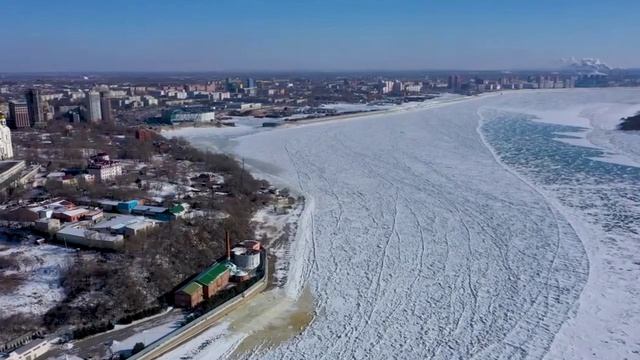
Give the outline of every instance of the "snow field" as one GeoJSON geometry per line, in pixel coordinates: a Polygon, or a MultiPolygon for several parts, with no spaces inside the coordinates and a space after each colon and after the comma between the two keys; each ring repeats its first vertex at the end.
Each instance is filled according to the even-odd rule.
{"type": "Polygon", "coordinates": [[[293,128],[241,138],[238,153],[242,156],[272,163],[284,170],[277,175],[288,180],[315,203],[310,223],[312,230],[303,252],[291,252],[306,261],[305,275],[317,301],[316,319],[302,335],[263,355],[267,358],[472,358],[541,358],[551,345],[555,334],[574,307],[587,276],[586,258],[579,239],[564,220],[558,217],[539,194],[498,165],[475,133],[477,119],[473,102],[454,106],[313,126],[293,128]]]}
{"type": "Polygon", "coordinates": [[[0,294],[0,317],[21,313],[39,315],[43,314],[64,298],[64,293],[60,283],[60,275],[72,261],[74,251],[58,246],[45,244],[41,245],[23,245],[0,241],[0,256],[18,259],[21,265],[18,271],[10,270],[3,271],[3,276],[18,275],[25,278],[15,290],[0,294]]]}
{"type": "MultiPolygon", "coordinates": [[[[526,156],[515,142],[506,148],[512,153],[498,153],[477,124],[486,109],[508,110],[540,117],[539,121],[585,127],[577,140],[562,137],[561,142],[605,148],[602,161],[634,164],[640,151],[637,134],[624,134],[611,130],[616,115],[636,108],[640,91],[623,89],[569,90],[504,92],[467,100],[450,99],[383,114],[295,126],[224,139],[222,149],[237,143],[234,152],[275,184],[295,187],[307,200],[292,249],[286,290],[289,296],[298,296],[303,285],[311,288],[316,304],[316,317],[303,333],[273,349],[266,347],[245,357],[284,359],[314,358],[327,359],[358,358],[570,359],[634,357],[640,350],[638,288],[640,242],[632,219],[640,213],[634,185],[589,178],[583,174],[571,182],[571,169],[557,178],[569,183],[547,184],[538,177],[543,161],[513,168],[509,157],[526,156]]],[[[201,147],[221,146],[218,137],[180,132],[201,147]]],[[[615,168],[621,176],[629,175],[621,168],[615,168]]]]}

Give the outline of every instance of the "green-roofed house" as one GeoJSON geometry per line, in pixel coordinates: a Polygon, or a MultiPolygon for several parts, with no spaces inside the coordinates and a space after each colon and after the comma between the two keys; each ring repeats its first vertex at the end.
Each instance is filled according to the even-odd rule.
{"type": "Polygon", "coordinates": [[[192,308],[199,304],[199,303],[203,301],[203,286],[195,281],[192,281],[187,284],[178,290],[174,295],[174,302],[177,307],[188,308],[192,308]]]}
{"type": "Polygon", "coordinates": [[[165,210],[164,212],[156,214],[154,216],[157,220],[166,221],[172,221],[183,216],[186,213],[187,209],[184,204],[174,204],[173,206],[165,210]]]}
{"type": "Polygon", "coordinates": [[[229,277],[230,273],[225,263],[216,263],[204,271],[193,280],[202,285],[203,291],[204,299],[207,299],[211,297],[219,290],[227,285],[229,281],[229,277]]]}

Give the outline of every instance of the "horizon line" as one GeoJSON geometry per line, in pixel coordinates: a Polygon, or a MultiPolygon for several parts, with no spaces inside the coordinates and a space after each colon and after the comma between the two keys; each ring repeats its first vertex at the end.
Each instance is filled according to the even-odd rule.
{"type": "MultiPolygon", "coordinates": [[[[536,72],[543,71],[570,72],[575,70],[563,68],[541,68],[506,68],[470,69],[460,68],[438,69],[430,69],[426,68],[422,69],[334,69],[330,70],[326,69],[258,69],[211,70],[39,70],[17,71],[0,71],[0,75],[18,75],[22,74],[26,75],[37,74],[138,74],[174,74],[227,73],[329,73],[368,73],[377,72],[381,73],[420,72],[521,72],[532,71],[536,72]]],[[[613,68],[610,70],[640,70],[640,66],[636,67],[618,68],[613,68]]]]}

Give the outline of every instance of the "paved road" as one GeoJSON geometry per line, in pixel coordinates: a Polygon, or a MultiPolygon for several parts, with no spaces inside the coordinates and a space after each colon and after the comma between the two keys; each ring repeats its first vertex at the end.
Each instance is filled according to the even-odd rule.
{"type": "Polygon", "coordinates": [[[66,354],[79,356],[83,358],[102,358],[110,354],[109,345],[114,341],[123,341],[132,336],[141,332],[161,325],[178,321],[184,317],[182,309],[174,309],[159,316],[127,327],[122,329],[116,330],[77,341],[73,343],[73,348],[68,350],[56,348],[45,355],[49,357],[56,357],[66,354]]]}

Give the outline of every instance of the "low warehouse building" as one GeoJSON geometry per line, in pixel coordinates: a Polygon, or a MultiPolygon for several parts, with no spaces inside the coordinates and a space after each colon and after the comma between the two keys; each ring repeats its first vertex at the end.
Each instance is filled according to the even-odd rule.
{"type": "Polygon", "coordinates": [[[137,222],[130,224],[127,225],[122,228],[122,232],[125,236],[129,237],[138,235],[139,233],[144,232],[156,226],[156,222],[146,221],[140,221],[142,222],[137,222]]]}
{"type": "Polygon", "coordinates": [[[103,211],[99,209],[92,209],[94,210],[90,210],[82,216],[82,219],[85,220],[96,221],[102,218],[104,215],[103,211]]]}
{"type": "Polygon", "coordinates": [[[176,109],[170,110],[163,112],[163,120],[171,124],[176,124],[188,122],[202,123],[206,123],[215,122],[215,112],[207,108],[182,108],[180,109],[176,109]]]}
{"type": "Polygon", "coordinates": [[[203,286],[196,282],[190,282],[177,291],[174,295],[174,302],[177,307],[186,308],[192,308],[194,307],[203,301],[203,286]]]}
{"type": "Polygon", "coordinates": [[[60,212],[56,212],[51,216],[64,222],[78,222],[85,214],[89,212],[89,210],[82,208],[77,208],[73,209],[60,212]]]}
{"type": "Polygon", "coordinates": [[[19,175],[22,170],[26,168],[26,164],[25,161],[19,160],[2,160],[0,163],[0,188],[2,189],[10,185],[11,181],[19,175]]]}
{"type": "Polygon", "coordinates": [[[229,280],[229,270],[224,263],[217,263],[212,266],[204,271],[197,277],[196,276],[195,281],[203,286],[203,290],[204,298],[207,299],[213,296],[219,290],[228,284],[229,280]]]}
{"type": "Polygon", "coordinates": [[[105,211],[117,211],[117,207],[119,203],[119,202],[111,200],[103,199],[105,200],[100,200],[96,203],[105,211]]]}
{"type": "Polygon", "coordinates": [[[58,200],[60,201],[46,202],[37,206],[25,207],[20,207],[10,211],[3,216],[6,220],[32,222],[44,218],[51,218],[56,214],[75,209],[77,205],[65,200],[58,200]]]}
{"type": "Polygon", "coordinates": [[[57,240],[88,247],[107,249],[119,249],[124,243],[124,237],[121,235],[113,235],[92,230],[83,227],[83,223],[78,225],[71,225],[62,229],[56,233],[56,238],[57,240]]]}
{"type": "Polygon", "coordinates": [[[131,213],[135,215],[141,215],[153,218],[158,220],[165,221],[171,221],[182,216],[186,211],[185,205],[181,204],[177,204],[169,208],[156,206],[138,205],[132,209],[131,213]]]}
{"type": "Polygon", "coordinates": [[[168,210],[168,208],[164,207],[152,206],[142,205],[138,205],[131,210],[132,215],[138,215],[152,217],[156,217],[161,214],[168,210]]]}
{"type": "Polygon", "coordinates": [[[123,201],[118,203],[117,206],[117,210],[121,213],[127,214],[131,213],[134,208],[140,204],[137,200],[130,200],[128,201],[123,201]]]}
{"type": "Polygon", "coordinates": [[[104,219],[93,226],[93,229],[97,231],[108,233],[122,234],[127,236],[136,235],[138,232],[147,230],[157,225],[157,221],[146,218],[142,216],[123,215],[105,214],[104,219]]]}
{"type": "Polygon", "coordinates": [[[45,354],[51,347],[50,342],[44,339],[39,339],[31,342],[15,350],[9,354],[7,360],[33,360],[38,358],[45,354]]]}

